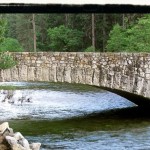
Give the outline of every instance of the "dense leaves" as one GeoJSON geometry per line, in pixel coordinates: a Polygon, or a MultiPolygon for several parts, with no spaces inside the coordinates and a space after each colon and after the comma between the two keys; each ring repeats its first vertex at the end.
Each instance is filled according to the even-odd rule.
{"type": "MultiPolygon", "coordinates": [[[[104,50],[106,46],[106,42],[108,38],[108,35],[114,24],[117,22],[121,24],[122,15],[120,14],[95,14],[94,21],[96,26],[92,26],[92,18],[90,13],[88,14],[64,14],[58,13],[60,14],[35,14],[35,18],[36,34],[37,51],[84,51],[89,47],[92,45],[92,28],[94,28],[95,32],[95,38],[93,38],[95,41],[95,45],[96,51],[102,51],[104,50]],[[49,29],[59,28],[61,26],[67,27],[64,30],[65,33],[67,29],[73,33],[73,39],[71,40],[71,35],[67,35],[69,36],[69,44],[67,40],[65,40],[65,42],[67,41],[67,45],[62,48],[59,48],[63,45],[56,45],[56,43],[58,44],[62,44],[62,43],[51,41],[51,35],[46,31],[49,29]],[[82,39],[80,33],[82,33],[82,39]],[[74,38],[77,37],[77,39],[74,38]],[[81,39],[80,41],[78,40],[81,39]]],[[[32,14],[4,14],[3,16],[7,21],[7,28],[6,37],[13,38],[17,39],[25,51],[33,51],[33,41],[34,41],[33,37],[32,14]]]]}
{"type": "Polygon", "coordinates": [[[5,38],[5,39],[0,45],[0,52],[8,51],[12,52],[21,51],[19,52],[23,51],[23,49],[17,40],[12,38],[5,38]]]}
{"type": "Polygon", "coordinates": [[[4,51],[7,51],[10,47],[11,49],[16,47],[16,49],[19,44],[20,43],[17,43],[17,40],[8,38],[6,40],[5,35],[6,27],[7,23],[5,19],[0,16],[0,52],[1,50],[0,57],[0,70],[3,69],[7,69],[12,67],[16,65],[17,62],[13,60],[13,57],[7,52],[4,51]],[[3,50],[4,52],[2,52],[3,50]]]}
{"type": "Polygon", "coordinates": [[[17,63],[14,59],[13,61],[13,57],[7,52],[4,52],[0,53],[0,70],[3,69],[7,69],[12,67],[16,65],[17,63]]]}
{"type": "Polygon", "coordinates": [[[95,50],[96,49],[92,46],[88,47],[85,51],[86,52],[94,52],[95,50]]]}
{"type": "Polygon", "coordinates": [[[34,51],[35,44],[37,51],[97,51],[103,52],[108,51],[149,51],[149,37],[150,15],[136,14],[93,14],[94,17],[92,21],[92,13],[84,14],[78,14],[80,13],[72,14],[60,14],[34,14],[34,21],[33,18],[33,14],[0,14],[0,50],[3,51],[34,51]],[[34,25],[35,28],[33,28],[33,23],[34,25]]]}
{"type": "Polygon", "coordinates": [[[74,29],[74,30],[69,28],[62,25],[61,26],[53,28],[48,29],[48,35],[50,39],[50,49],[52,49],[54,51],[79,51],[81,49],[82,45],[82,41],[83,33],[80,31],[74,29]]]}
{"type": "Polygon", "coordinates": [[[1,44],[4,40],[4,36],[6,28],[6,20],[5,20],[1,18],[0,19],[0,42],[1,44]]]}
{"type": "Polygon", "coordinates": [[[117,24],[118,25],[115,25],[113,29],[110,33],[110,38],[108,41],[107,50],[110,51],[134,51],[138,52],[143,51],[150,51],[150,16],[148,15],[145,16],[139,19],[137,23],[125,29],[121,29],[123,28],[117,24]]]}
{"type": "Polygon", "coordinates": [[[114,26],[113,29],[110,33],[110,38],[107,43],[107,47],[106,47],[108,51],[121,51],[125,50],[126,45],[128,44],[126,40],[126,39],[125,35],[126,36],[125,32],[119,24],[118,24],[114,26]]]}

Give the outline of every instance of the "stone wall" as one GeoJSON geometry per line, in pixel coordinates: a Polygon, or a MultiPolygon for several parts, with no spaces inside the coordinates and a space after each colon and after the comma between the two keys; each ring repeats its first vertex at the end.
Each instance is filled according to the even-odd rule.
{"type": "Polygon", "coordinates": [[[132,93],[146,97],[150,98],[150,53],[90,53],[72,52],[68,53],[64,52],[44,52],[34,53],[24,52],[22,53],[11,53],[14,57],[19,62],[17,66],[11,69],[6,69],[8,70],[1,71],[0,80],[3,81],[48,81],[61,82],[78,83],[94,85],[103,87],[107,87],[109,89],[116,89],[132,93]]]}

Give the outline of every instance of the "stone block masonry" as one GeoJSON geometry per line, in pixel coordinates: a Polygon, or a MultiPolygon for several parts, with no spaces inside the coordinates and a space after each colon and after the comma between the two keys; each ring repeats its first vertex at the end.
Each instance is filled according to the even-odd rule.
{"type": "Polygon", "coordinates": [[[85,84],[94,85],[102,87],[105,87],[109,89],[115,89],[139,95],[150,99],[150,53],[99,53],[87,52],[89,53],[81,52],[40,52],[36,53],[28,52],[17,52],[15,53],[10,53],[13,55],[14,59],[18,60],[18,65],[10,69],[2,70],[0,76],[0,81],[44,81],[61,82],[78,83],[85,84]]]}

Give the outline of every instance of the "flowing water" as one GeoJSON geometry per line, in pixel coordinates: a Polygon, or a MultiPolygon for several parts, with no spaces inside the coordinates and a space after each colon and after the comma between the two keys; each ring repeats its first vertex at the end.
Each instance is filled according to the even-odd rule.
{"type": "Polygon", "coordinates": [[[55,150],[59,149],[68,150],[124,150],[150,149],[150,118],[148,110],[143,110],[127,100],[117,95],[100,89],[100,88],[84,85],[77,84],[45,83],[11,82],[0,83],[0,122],[9,121],[10,125],[15,131],[19,131],[31,142],[42,142],[41,150],[55,150]]]}

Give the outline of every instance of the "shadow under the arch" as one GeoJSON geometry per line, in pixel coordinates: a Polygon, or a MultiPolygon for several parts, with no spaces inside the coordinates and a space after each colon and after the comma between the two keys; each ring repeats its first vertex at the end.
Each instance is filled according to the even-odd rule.
{"type": "Polygon", "coordinates": [[[143,96],[135,94],[129,92],[116,89],[112,89],[107,87],[100,86],[100,88],[116,94],[121,96],[125,98],[139,106],[139,107],[150,108],[150,98],[147,98],[143,96]]]}

